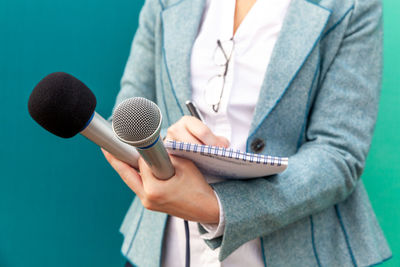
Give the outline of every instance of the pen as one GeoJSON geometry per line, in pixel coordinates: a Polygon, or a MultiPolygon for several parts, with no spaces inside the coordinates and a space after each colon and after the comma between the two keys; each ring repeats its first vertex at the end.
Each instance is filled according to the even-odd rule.
{"type": "Polygon", "coordinates": [[[204,122],[204,120],[199,111],[195,105],[193,101],[187,100],[186,103],[185,103],[189,111],[193,117],[195,117],[201,121],[204,122]]]}

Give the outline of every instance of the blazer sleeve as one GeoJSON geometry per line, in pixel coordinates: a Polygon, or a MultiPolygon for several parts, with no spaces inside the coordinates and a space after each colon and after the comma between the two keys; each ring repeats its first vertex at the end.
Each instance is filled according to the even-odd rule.
{"type": "Polygon", "coordinates": [[[212,248],[221,247],[219,258],[222,261],[241,245],[250,240],[267,235],[300,219],[323,210],[346,199],[355,188],[363,170],[369,148],[376,119],[381,84],[382,54],[381,4],[377,1],[359,1],[364,3],[356,3],[349,15],[349,21],[339,49],[327,72],[320,80],[318,91],[308,118],[308,125],[305,132],[306,140],[296,153],[289,158],[288,168],[285,172],[273,176],[242,181],[230,180],[212,185],[219,197],[225,213],[225,229],[222,237],[204,241],[212,248]]]}
{"type": "Polygon", "coordinates": [[[153,101],[155,100],[156,83],[155,80],[155,35],[157,14],[160,12],[161,8],[157,0],[146,0],[139,15],[139,25],[134,37],[131,47],[130,54],[127,61],[121,81],[120,90],[118,94],[114,108],[125,99],[133,97],[143,97],[153,101]]]}

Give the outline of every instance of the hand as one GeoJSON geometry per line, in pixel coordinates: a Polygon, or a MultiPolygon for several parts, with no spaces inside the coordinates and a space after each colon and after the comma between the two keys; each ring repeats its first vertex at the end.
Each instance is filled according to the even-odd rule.
{"type": "MultiPolygon", "coordinates": [[[[140,199],[144,207],[150,210],[163,212],[187,220],[203,223],[219,224],[219,209],[218,202],[212,188],[205,180],[203,176],[196,166],[191,161],[170,155],[171,161],[175,168],[175,175],[168,180],[160,180],[156,178],[142,158],[139,159],[139,166],[140,174],[134,169],[127,164],[117,159],[109,153],[102,149],[105,156],[108,161],[121,177],[124,181],[136,194],[140,199]]],[[[179,141],[221,146],[228,146],[229,142],[225,138],[216,136],[200,121],[195,118],[186,116],[170,127],[167,133],[167,138],[179,141]]]]}
{"type": "Polygon", "coordinates": [[[214,135],[208,127],[202,122],[198,119],[194,117],[190,116],[183,116],[180,120],[168,128],[167,132],[166,139],[170,139],[178,141],[185,142],[223,147],[229,147],[229,141],[225,137],[219,136],[214,135]]]}
{"type": "Polygon", "coordinates": [[[142,158],[139,159],[139,163],[140,175],[136,170],[125,163],[119,160],[103,149],[102,150],[107,160],[117,172],[128,186],[133,190],[140,199],[144,207],[150,210],[162,212],[188,220],[203,223],[219,223],[219,208],[217,200],[212,188],[208,185],[203,176],[197,168],[191,161],[170,155],[171,161],[175,168],[175,175],[167,180],[162,180],[158,179],[152,174],[151,170],[142,158]]]}

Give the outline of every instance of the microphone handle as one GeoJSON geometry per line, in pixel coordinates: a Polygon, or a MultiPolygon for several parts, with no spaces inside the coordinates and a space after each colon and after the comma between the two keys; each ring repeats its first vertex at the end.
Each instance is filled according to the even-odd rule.
{"type": "Polygon", "coordinates": [[[82,131],[80,133],[87,138],[106,150],[117,158],[121,160],[135,168],[138,168],[138,161],[139,155],[135,148],[119,140],[115,135],[112,129],[111,124],[96,112],[94,112],[94,116],[88,126],[82,131]]]}
{"type": "Polygon", "coordinates": [[[158,178],[165,180],[171,178],[175,174],[175,170],[172,164],[169,156],[163,144],[162,140],[159,136],[155,142],[151,145],[147,147],[142,148],[136,147],[136,148],[139,153],[143,158],[151,169],[153,174],[158,178]]]}

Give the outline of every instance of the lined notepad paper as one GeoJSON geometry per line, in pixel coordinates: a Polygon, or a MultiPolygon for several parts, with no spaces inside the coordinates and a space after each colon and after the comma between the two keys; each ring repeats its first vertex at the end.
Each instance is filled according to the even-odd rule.
{"type": "Polygon", "coordinates": [[[192,160],[203,173],[219,176],[224,178],[239,179],[245,179],[266,176],[282,172],[287,168],[288,162],[288,158],[276,157],[264,155],[242,152],[238,150],[222,148],[223,147],[210,146],[167,140],[163,143],[170,154],[185,158],[192,160]]]}

